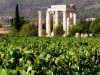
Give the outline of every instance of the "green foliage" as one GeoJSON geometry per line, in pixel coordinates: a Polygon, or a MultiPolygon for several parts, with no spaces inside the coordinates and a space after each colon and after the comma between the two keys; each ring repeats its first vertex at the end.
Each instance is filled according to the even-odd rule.
{"type": "Polygon", "coordinates": [[[15,18],[11,20],[11,23],[12,27],[13,27],[19,32],[21,28],[23,25],[24,24],[27,22],[25,21],[24,17],[19,15],[19,7],[17,3],[16,7],[15,16],[15,18]]]}
{"type": "Polygon", "coordinates": [[[2,28],[2,24],[0,24],[0,28],[2,28]]]}
{"type": "Polygon", "coordinates": [[[69,34],[72,35],[73,35],[77,32],[81,33],[83,31],[84,27],[84,25],[80,22],[81,23],[77,23],[77,24],[72,26],[72,28],[70,28],[69,34]]]}
{"type": "Polygon", "coordinates": [[[37,27],[29,23],[27,23],[23,25],[21,29],[19,34],[22,36],[37,36],[38,32],[37,34],[38,30],[37,27]]]}
{"type": "Polygon", "coordinates": [[[42,31],[42,35],[45,36],[46,36],[46,30],[44,28],[42,31]]]}
{"type": "Polygon", "coordinates": [[[19,8],[17,3],[15,13],[15,29],[19,31],[21,27],[20,25],[19,18],[19,8]]]}
{"type": "Polygon", "coordinates": [[[56,28],[54,28],[53,32],[54,30],[54,35],[56,36],[60,36],[64,34],[62,33],[64,33],[62,24],[59,22],[56,28]]]}
{"type": "Polygon", "coordinates": [[[19,32],[13,27],[10,28],[11,31],[6,35],[9,36],[13,36],[11,37],[15,36],[19,36],[19,32]]]}
{"type": "Polygon", "coordinates": [[[75,25],[72,26],[72,28],[70,28],[70,33],[68,34],[73,35],[75,35],[75,33],[78,33],[76,32],[81,33],[90,33],[91,32],[90,29],[90,24],[93,22],[91,21],[81,21],[75,25]]]}
{"type": "Polygon", "coordinates": [[[27,22],[23,16],[20,16],[19,18],[19,22],[21,27],[20,28],[24,25],[22,24],[28,23],[28,20],[27,22]]]}
{"type": "MultiPolygon", "coordinates": [[[[38,29],[37,29],[37,26],[35,26],[35,24],[32,25],[32,28],[30,26],[26,26],[26,29],[25,26],[27,24],[29,25],[29,21],[26,21],[25,18],[22,16],[19,17],[20,25],[21,25],[21,27],[19,31],[15,29],[15,19],[13,19],[11,20],[11,33],[8,36],[20,36],[21,35],[21,36],[25,36],[26,34],[28,34],[28,32],[26,32],[26,31],[30,31],[31,33],[29,33],[29,36],[31,35],[32,32],[34,33],[32,35],[37,36],[37,33],[38,33],[38,29]],[[27,27],[28,27],[28,30],[27,27]],[[30,28],[30,30],[29,29],[30,28]],[[31,29],[32,29],[32,30],[31,29]],[[24,32],[25,31],[25,32],[24,32]]],[[[28,36],[28,35],[27,36],[28,36]]]]}
{"type": "Polygon", "coordinates": [[[95,34],[100,34],[100,18],[95,19],[91,24],[90,27],[90,31],[95,34]]]}
{"type": "MultiPolygon", "coordinates": [[[[28,20],[27,22],[23,16],[20,16],[19,19],[19,23],[22,28],[23,24],[28,23],[28,20]]],[[[15,27],[16,27],[15,21],[16,23],[16,18],[12,19],[11,20],[11,26],[16,29],[15,27]]]]}
{"type": "Polygon", "coordinates": [[[100,38],[66,38],[60,37],[50,38],[46,38],[28,37],[0,37],[0,71],[0,75],[20,75],[18,74],[25,75],[46,75],[83,75],[83,74],[86,75],[92,74],[95,75],[98,73],[100,73],[100,59],[99,61],[100,55],[100,38]]]}
{"type": "Polygon", "coordinates": [[[91,33],[90,28],[90,26],[92,22],[91,20],[89,21],[81,21],[82,25],[83,25],[83,29],[82,33],[91,33]]]}
{"type": "Polygon", "coordinates": [[[7,70],[5,69],[0,69],[0,75],[7,75],[7,70]]]}
{"type": "Polygon", "coordinates": [[[20,16],[19,19],[21,27],[20,30],[16,30],[15,25],[15,18],[13,19],[11,19],[11,31],[9,35],[7,36],[19,36],[19,33],[21,29],[24,24],[28,23],[24,18],[23,16],[20,16]]]}

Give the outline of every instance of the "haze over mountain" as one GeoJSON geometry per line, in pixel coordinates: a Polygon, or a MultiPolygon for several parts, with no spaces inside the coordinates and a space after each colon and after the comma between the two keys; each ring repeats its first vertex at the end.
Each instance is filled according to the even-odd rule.
{"type": "Polygon", "coordinates": [[[67,5],[71,4],[75,4],[77,9],[77,11],[79,15],[78,17],[100,17],[100,0],[0,0],[0,15],[14,15],[15,11],[15,7],[17,3],[19,4],[20,14],[25,16],[28,17],[32,17],[32,18],[37,16],[37,11],[40,10],[44,10],[50,6],[50,5],[59,4],[67,4],[67,5]]]}

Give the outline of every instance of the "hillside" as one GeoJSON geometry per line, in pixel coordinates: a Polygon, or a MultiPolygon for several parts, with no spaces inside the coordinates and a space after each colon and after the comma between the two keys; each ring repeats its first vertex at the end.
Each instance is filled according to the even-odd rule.
{"type": "Polygon", "coordinates": [[[28,17],[32,17],[32,18],[37,16],[37,11],[40,10],[44,10],[48,7],[53,4],[66,4],[68,5],[72,3],[76,5],[77,11],[79,15],[78,14],[79,19],[81,17],[100,17],[100,0],[16,0],[18,1],[14,0],[0,0],[0,15],[14,15],[14,12],[16,4],[19,3],[20,11],[21,16],[23,12],[24,17],[25,16],[28,17]]]}

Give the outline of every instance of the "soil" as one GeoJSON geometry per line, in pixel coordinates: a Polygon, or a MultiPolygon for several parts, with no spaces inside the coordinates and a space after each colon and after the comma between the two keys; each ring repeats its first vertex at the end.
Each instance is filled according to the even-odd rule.
{"type": "Polygon", "coordinates": [[[10,32],[10,30],[6,28],[0,28],[0,34],[6,34],[10,32]]]}

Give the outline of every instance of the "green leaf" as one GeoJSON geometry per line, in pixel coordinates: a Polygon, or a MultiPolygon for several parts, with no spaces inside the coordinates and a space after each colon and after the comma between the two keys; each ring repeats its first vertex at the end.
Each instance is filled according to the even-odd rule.
{"type": "Polygon", "coordinates": [[[3,69],[0,70],[0,75],[7,75],[7,70],[3,69]]]}

